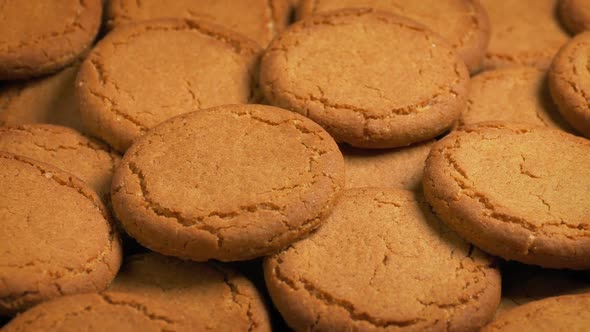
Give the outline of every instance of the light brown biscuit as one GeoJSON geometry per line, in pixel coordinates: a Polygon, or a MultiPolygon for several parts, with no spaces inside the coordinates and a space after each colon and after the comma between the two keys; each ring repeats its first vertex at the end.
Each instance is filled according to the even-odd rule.
{"type": "Polygon", "coordinates": [[[562,48],[556,56],[550,69],[548,78],[551,94],[560,112],[569,123],[573,127],[585,136],[590,138],[590,100],[588,96],[590,93],[590,70],[588,66],[588,58],[590,55],[590,32],[585,32],[575,37],[562,48]]]}
{"type": "Polygon", "coordinates": [[[115,276],[121,261],[121,248],[118,236],[110,222],[110,217],[95,193],[82,182],[73,176],[49,165],[0,151],[0,222],[2,230],[0,234],[0,279],[2,283],[0,289],[0,315],[10,315],[28,308],[40,302],[63,295],[104,290],[115,276]]]}
{"type": "Polygon", "coordinates": [[[91,45],[98,31],[101,22],[102,10],[102,4],[100,0],[65,0],[61,1],[47,0],[28,1],[14,0],[4,0],[0,7],[0,73],[0,80],[17,79],[23,79],[55,72],[71,63],[81,56],[91,45]]]}
{"type": "Polygon", "coordinates": [[[0,127],[0,150],[37,160],[57,167],[76,176],[82,180],[100,196],[105,201],[110,200],[110,188],[112,176],[116,166],[120,160],[120,156],[114,152],[106,145],[83,135],[70,128],[43,124],[34,124],[9,127],[0,127]]]}
{"type": "Polygon", "coordinates": [[[114,175],[112,189],[112,202],[117,216],[129,234],[150,249],[168,255],[200,261],[215,259],[227,261],[248,259],[272,253],[301,238],[319,226],[335,204],[344,185],[344,165],[342,156],[333,140],[321,127],[299,114],[269,106],[257,105],[228,105],[179,116],[160,125],[138,140],[126,153],[114,175]]]}
{"type": "Polygon", "coordinates": [[[81,132],[85,132],[80,116],[78,105],[74,93],[75,80],[80,64],[74,64],[53,75],[33,80],[22,82],[12,82],[0,88],[0,125],[17,125],[33,123],[46,123],[70,127],[81,132]]]}
{"type": "Polygon", "coordinates": [[[186,262],[173,258],[151,253],[128,257],[119,274],[109,289],[113,291],[147,296],[168,308],[177,308],[184,311],[193,318],[198,325],[194,326],[196,331],[210,330],[215,331],[271,331],[270,320],[261,296],[252,283],[245,277],[224,266],[213,264],[186,262]]]}
{"type": "Polygon", "coordinates": [[[559,0],[559,12],[560,18],[562,22],[566,27],[569,31],[575,34],[582,32],[586,30],[590,30],[590,3],[585,0],[559,0]]]}
{"type": "Polygon", "coordinates": [[[108,143],[122,153],[129,147],[134,139],[143,134],[150,128],[176,115],[223,104],[252,102],[256,100],[255,92],[260,48],[256,43],[221,27],[202,22],[179,20],[161,20],[123,26],[113,31],[100,41],[82,65],[78,76],[77,89],[83,121],[90,132],[108,143]]]}
{"type": "Polygon", "coordinates": [[[260,83],[264,96],[272,104],[304,114],[321,125],[337,140],[357,147],[374,148],[388,148],[404,146],[433,138],[449,129],[458,117],[466,101],[469,77],[466,67],[443,39],[409,19],[367,9],[350,9],[316,15],[295,24],[272,42],[262,57],[260,83]]]}
{"type": "Polygon", "coordinates": [[[512,331],[516,332],[527,331],[588,331],[588,323],[590,320],[590,312],[588,308],[590,305],[590,293],[588,294],[572,295],[553,297],[542,300],[529,303],[515,308],[502,314],[490,324],[483,328],[482,332],[503,331],[512,331]]]}
{"type": "Polygon", "coordinates": [[[432,146],[435,141],[431,140],[426,142],[413,145],[403,148],[388,150],[374,150],[358,149],[343,145],[340,147],[344,157],[346,181],[345,182],[347,188],[375,187],[392,188],[411,190],[422,190],[421,183],[425,160],[429,153],[432,146]]]}
{"type": "Polygon", "coordinates": [[[523,65],[537,67],[541,69],[548,69],[554,56],[562,45],[568,41],[569,35],[561,26],[556,14],[558,0],[481,0],[482,4],[488,13],[492,28],[490,41],[483,65],[485,69],[490,69],[523,65]]]}
{"type": "Polygon", "coordinates": [[[513,124],[496,122],[464,127],[450,134],[435,144],[426,162],[423,182],[425,195],[439,217],[464,238],[486,251],[510,260],[554,268],[590,269],[590,202],[590,197],[586,194],[590,188],[590,174],[582,165],[590,164],[590,141],[557,130],[520,124],[513,124]]]}
{"type": "Polygon", "coordinates": [[[126,332],[143,331],[148,332],[171,331],[195,331],[198,322],[180,308],[172,306],[167,307],[156,299],[141,295],[117,292],[105,292],[100,294],[92,293],[67,296],[43,303],[16,317],[3,328],[2,332],[71,331],[109,331],[126,332]]]}
{"type": "Polygon", "coordinates": [[[514,122],[549,127],[571,131],[571,129],[562,118],[552,100],[546,82],[546,71],[531,67],[512,67],[486,71],[472,78],[467,106],[458,122],[459,125],[468,125],[481,122],[492,121],[501,121],[514,122]]]}
{"type": "Polygon", "coordinates": [[[107,28],[111,29],[126,24],[155,19],[168,18],[177,18],[207,20],[222,25],[255,41],[261,45],[265,46],[280,32],[287,26],[290,12],[289,1],[285,0],[180,0],[171,1],[151,0],[136,1],[127,0],[109,0],[105,10],[107,28]]]}
{"type": "Polygon", "coordinates": [[[478,0],[424,0],[418,1],[396,0],[303,0],[298,10],[298,16],[303,19],[313,14],[347,8],[373,8],[409,18],[423,24],[446,39],[459,56],[465,63],[471,72],[477,72],[480,68],[486,51],[490,36],[490,26],[487,14],[478,0]]]}
{"type": "Polygon", "coordinates": [[[462,240],[447,228],[431,213],[425,201],[416,194],[409,191],[376,188],[348,189],[326,223],[308,238],[294,244],[280,253],[266,258],[264,266],[266,283],[273,301],[290,326],[297,331],[357,331],[447,330],[452,331],[475,330],[491,320],[500,299],[500,274],[489,257],[462,240]]]}

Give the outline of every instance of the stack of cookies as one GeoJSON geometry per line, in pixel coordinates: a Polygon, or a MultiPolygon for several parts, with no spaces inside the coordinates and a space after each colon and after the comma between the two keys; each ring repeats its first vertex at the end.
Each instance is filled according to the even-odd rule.
{"type": "Polygon", "coordinates": [[[292,329],[296,331],[548,331],[563,330],[590,331],[590,171],[590,31],[590,2],[582,0],[171,0],[0,0],[0,287],[0,330],[5,331],[263,331],[292,329]]]}

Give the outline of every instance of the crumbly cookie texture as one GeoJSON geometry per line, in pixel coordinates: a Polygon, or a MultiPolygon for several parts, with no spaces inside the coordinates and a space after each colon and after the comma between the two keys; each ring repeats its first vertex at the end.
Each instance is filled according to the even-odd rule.
{"type": "Polygon", "coordinates": [[[120,152],[124,152],[136,138],[144,134],[147,130],[168,119],[177,115],[224,104],[238,104],[256,101],[258,60],[261,49],[255,42],[222,27],[200,21],[178,20],[169,19],[128,25],[112,31],[95,47],[81,66],[76,85],[83,120],[88,130],[108,143],[120,152]]]}
{"type": "Polygon", "coordinates": [[[534,126],[499,122],[468,126],[452,133],[435,144],[426,162],[423,184],[426,197],[439,217],[461,236],[486,251],[510,260],[552,268],[590,269],[590,236],[589,211],[590,197],[585,194],[590,186],[590,175],[582,165],[590,164],[590,141],[557,130],[534,126]]]}
{"type": "Polygon", "coordinates": [[[202,0],[177,0],[170,2],[165,2],[158,0],[143,0],[139,2],[124,0],[110,0],[105,8],[106,24],[108,29],[136,22],[161,18],[177,18],[207,20],[222,25],[251,39],[264,46],[268,44],[274,37],[278,33],[285,29],[288,23],[290,12],[288,0],[218,0],[214,1],[202,0]]]}
{"type": "Polygon", "coordinates": [[[305,18],[318,13],[346,8],[373,8],[409,18],[423,24],[431,30],[439,34],[448,41],[451,46],[465,63],[471,72],[477,72],[481,67],[490,37],[490,26],[487,14],[478,0],[426,0],[416,1],[394,0],[385,1],[379,0],[303,0],[298,9],[298,18],[305,18]],[[441,15],[432,15],[437,12],[441,15]]]}
{"type": "Polygon", "coordinates": [[[32,1],[4,0],[0,7],[0,63],[0,80],[25,79],[55,72],[71,63],[81,56],[91,46],[100,26],[102,14],[102,0],[65,0],[61,1],[45,0],[32,1]]]}
{"type": "Polygon", "coordinates": [[[270,106],[256,105],[228,105],[179,116],[163,123],[138,140],[126,153],[114,175],[112,189],[112,200],[115,211],[128,233],[150,249],[168,255],[200,261],[215,259],[226,261],[248,259],[272,253],[303,237],[321,224],[336,202],[344,185],[344,161],[335,142],[321,127],[299,114],[270,106]]]}
{"type": "Polygon", "coordinates": [[[260,83],[264,96],[270,103],[305,115],[321,125],[339,142],[344,142],[356,147],[373,148],[393,148],[431,139],[449,129],[459,116],[466,102],[469,77],[466,67],[444,40],[417,23],[405,18],[369,9],[349,9],[316,15],[295,24],[273,41],[266,50],[261,62],[260,83]]]}
{"type": "Polygon", "coordinates": [[[558,0],[521,0],[517,1],[507,0],[480,0],[488,14],[492,28],[490,41],[483,65],[484,69],[490,69],[515,66],[531,66],[543,69],[548,69],[554,56],[562,45],[569,41],[569,35],[561,25],[556,15],[558,0]]]}
{"type": "Polygon", "coordinates": [[[108,214],[97,195],[82,182],[73,176],[49,165],[0,151],[0,201],[5,206],[0,206],[0,219],[3,230],[0,234],[0,277],[3,285],[0,289],[0,315],[13,315],[43,301],[64,295],[104,290],[116,275],[122,258],[121,248],[118,236],[108,214]]]}
{"type": "Polygon", "coordinates": [[[588,58],[590,54],[590,32],[585,32],[578,35],[565,45],[559,52],[554,59],[549,72],[549,85],[551,94],[561,113],[571,126],[590,139],[590,100],[588,96],[590,93],[590,71],[588,67],[588,58]]]}
{"type": "Polygon", "coordinates": [[[489,257],[461,239],[440,222],[429,210],[427,203],[417,194],[408,191],[376,188],[348,189],[326,223],[309,237],[266,259],[264,265],[266,283],[274,303],[290,326],[297,331],[365,330],[370,331],[433,330],[446,330],[453,331],[476,330],[491,320],[500,299],[500,274],[489,257]]]}
{"type": "Polygon", "coordinates": [[[44,124],[31,124],[27,125],[0,127],[0,150],[23,156],[49,164],[75,175],[83,181],[99,195],[105,202],[110,200],[110,186],[114,170],[120,160],[120,156],[103,143],[87,137],[70,128],[44,124]]]}
{"type": "Polygon", "coordinates": [[[559,0],[559,12],[560,18],[562,22],[570,32],[576,34],[590,29],[590,3],[584,0],[559,0]]]}
{"type": "Polygon", "coordinates": [[[195,326],[196,330],[203,330],[228,331],[232,330],[247,331],[271,331],[270,319],[266,310],[263,299],[253,284],[245,277],[225,266],[213,263],[200,263],[183,261],[173,258],[151,253],[128,257],[119,274],[110,287],[109,291],[114,291],[148,296],[169,307],[178,307],[190,314],[199,325],[195,326]]]}

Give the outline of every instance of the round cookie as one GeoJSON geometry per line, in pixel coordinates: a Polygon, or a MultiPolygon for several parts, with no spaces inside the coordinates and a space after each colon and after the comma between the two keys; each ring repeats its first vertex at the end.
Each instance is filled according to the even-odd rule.
{"type": "Polygon", "coordinates": [[[373,8],[409,18],[423,24],[446,39],[459,56],[465,63],[471,72],[477,72],[480,68],[486,51],[490,36],[490,26],[487,14],[478,0],[423,0],[419,1],[391,0],[387,1],[376,0],[304,0],[298,10],[298,16],[303,19],[313,14],[347,8],[373,8]]]}
{"type": "Polygon", "coordinates": [[[537,67],[545,70],[549,68],[552,59],[562,45],[568,41],[569,35],[562,27],[556,15],[557,4],[559,0],[480,0],[483,6],[487,10],[492,28],[490,41],[483,65],[484,69],[490,69],[523,65],[537,67]]]}
{"type": "Polygon", "coordinates": [[[561,117],[550,96],[546,82],[546,72],[532,67],[512,67],[486,71],[472,78],[467,106],[458,122],[459,126],[489,121],[500,121],[524,123],[532,125],[549,127],[566,130],[571,130],[561,117]]]}
{"type": "Polygon", "coordinates": [[[426,162],[423,182],[425,195],[439,217],[462,237],[486,251],[506,259],[553,268],[590,269],[590,212],[587,208],[590,204],[590,196],[586,195],[590,187],[590,174],[582,165],[590,164],[590,141],[557,130],[521,124],[514,124],[497,122],[463,127],[447,136],[435,144],[426,162]]]}
{"type": "Polygon", "coordinates": [[[337,141],[364,148],[390,148],[404,146],[433,138],[449,129],[458,117],[466,101],[469,78],[465,65],[442,39],[422,26],[408,19],[368,9],[346,9],[340,11],[316,15],[297,23],[274,40],[267,49],[261,61],[260,83],[264,96],[272,104],[304,114],[324,127],[337,141]]]}
{"type": "Polygon", "coordinates": [[[116,331],[120,332],[147,331],[195,331],[198,322],[187,313],[174,306],[167,307],[156,299],[135,294],[115,292],[105,292],[100,294],[92,293],[67,296],[43,303],[16,317],[3,328],[2,332],[69,331],[116,331]]]}
{"type": "Polygon", "coordinates": [[[255,102],[256,78],[260,47],[253,42],[224,28],[206,23],[179,19],[171,20],[152,21],[124,26],[111,32],[96,46],[82,65],[78,76],[77,89],[83,121],[89,131],[123,153],[136,138],[163,121],[180,114],[224,104],[255,102]]]}
{"type": "Polygon", "coordinates": [[[243,0],[239,1],[231,0],[179,0],[164,2],[160,0],[143,0],[139,2],[124,0],[108,0],[105,11],[107,28],[111,29],[126,24],[147,20],[167,18],[205,19],[224,26],[245,36],[264,46],[268,44],[278,32],[282,31],[288,25],[289,15],[289,4],[287,0],[243,0]]]}
{"type": "Polygon", "coordinates": [[[102,198],[108,201],[110,197],[110,189],[112,174],[121,157],[105,145],[93,139],[87,137],[69,128],[44,124],[32,124],[9,127],[0,127],[0,150],[29,158],[53,165],[76,176],[82,180],[102,198]]]}
{"type": "Polygon", "coordinates": [[[114,291],[147,296],[168,307],[180,308],[194,319],[198,325],[194,326],[195,330],[230,331],[271,331],[270,320],[261,296],[255,287],[248,279],[226,267],[215,264],[188,262],[152,253],[128,257],[120,272],[109,290],[114,291]]]}
{"type": "Polygon", "coordinates": [[[0,280],[3,284],[0,288],[0,315],[11,315],[28,308],[40,302],[63,295],[104,290],[115,276],[121,261],[121,248],[118,236],[107,212],[95,193],[79,180],[71,175],[51,166],[9,153],[0,152],[0,226],[3,230],[0,234],[0,280]]]}
{"type": "Polygon", "coordinates": [[[590,30],[590,3],[585,0],[560,0],[559,5],[559,14],[562,22],[570,32],[576,34],[586,30],[590,30]]]}
{"type": "Polygon", "coordinates": [[[117,216],[129,234],[147,247],[162,254],[200,261],[215,259],[225,261],[244,260],[272,253],[301,238],[319,226],[336,202],[344,185],[344,165],[342,156],[333,140],[321,127],[301,115],[269,106],[257,105],[227,105],[175,117],[155,128],[139,139],[126,153],[114,175],[112,189],[112,202],[117,216]]]}
{"type": "Polygon", "coordinates": [[[590,93],[590,70],[588,67],[588,58],[590,55],[590,32],[585,32],[575,37],[561,49],[554,59],[553,63],[550,69],[548,79],[551,94],[560,112],[569,123],[573,127],[586,137],[590,138],[590,101],[588,97],[590,93]]]}
{"type": "Polygon", "coordinates": [[[91,46],[100,26],[102,14],[102,0],[66,0],[62,1],[46,0],[31,1],[11,0],[4,0],[0,8],[0,64],[0,80],[17,79],[24,79],[54,72],[68,65],[79,57],[91,46]]]}
{"type": "Polygon", "coordinates": [[[340,148],[344,156],[346,180],[345,183],[347,188],[375,187],[395,188],[410,190],[421,190],[422,175],[424,167],[424,163],[429,153],[432,146],[435,141],[431,140],[426,142],[417,144],[404,148],[389,150],[374,150],[358,149],[343,145],[340,148]]]}
{"type": "Polygon", "coordinates": [[[266,258],[264,267],[267,286],[274,303],[290,326],[297,331],[352,331],[447,330],[452,331],[475,330],[491,320],[500,299],[500,275],[489,257],[462,240],[436,219],[423,199],[409,191],[376,188],[348,189],[324,225],[309,237],[272,256],[266,258]]]}
{"type": "Polygon", "coordinates": [[[482,329],[482,332],[503,331],[512,331],[516,332],[523,331],[587,331],[590,318],[590,311],[587,310],[590,305],[590,292],[589,294],[573,295],[554,297],[532,302],[515,308],[502,314],[491,323],[482,329]]]}
{"type": "Polygon", "coordinates": [[[81,132],[85,132],[80,116],[78,105],[74,93],[75,80],[80,65],[76,63],[53,75],[29,81],[19,82],[13,82],[4,86],[0,87],[0,125],[18,125],[32,123],[46,123],[71,127],[81,132]]]}

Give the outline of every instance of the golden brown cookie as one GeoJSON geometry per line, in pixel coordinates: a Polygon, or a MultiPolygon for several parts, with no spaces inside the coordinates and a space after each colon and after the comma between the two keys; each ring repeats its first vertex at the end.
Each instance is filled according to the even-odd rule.
{"type": "Polygon", "coordinates": [[[590,100],[588,96],[590,93],[590,70],[588,66],[588,58],[590,55],[590,32],[586,32],[576,36],[561,49],[555,58],[549,72],[549,85],[552,97],[562,115],[569,123],[573,127],[585,136],[590,138],[590,100]]]}
{"type": "Polygon", "coordinates": [[[78,105],[74,93],[75,80],[80,65],[77,63],[53,75],[33,80],[22,82],[12,82],[0,88],[0,125],[18,125],[32,123],[46,123],[71,127],[81,132],[85,132],[80,116],[78,105]]]}
{"type": "Polygon", "coordinates": [[[513,124],[497,122],[464,127],[450,134],[435,144],[426,162],[423,182],[425,195],[439,217],[464,238],[486,251],[509,260],[555,268],[588,269],[590,265],[590,198],[586,193],[590,188],[590,173],[582,165],[590,164],[590,141],[558,130],[521,124],[513,124]]]}
{"type": "Polygon", "coordinates": [[[107,28],[111,29],[125,24],[161,18],[178,18],[206,20],[222,25],[251,39],[263,46],[267,45],[273,37],[287,26],[290,12],[288,0],[177,0],[173,1],[147,0],[138,1],[130,0],[108,0],[105,11],[107,28]]]}
{"type": "Polygon", "coordinates": [[[458,117],[466,101],[469,76],[465,66],[446,42],[422,26],[408,19],[368,9],[350,9],[316,15],[297,23],[275,39],[266,50],[261,63],[261,87],[265,97],[272,104],[304,114],[321,125],[337,140],[357,147],[374,148],[388,148],[404,146],[433,138],[449,129],[458,117]]]}
{"type": "Polygon", "coordinates": [[[255,100],[256,79],[260,49],[254,42],[221,27],[202,22],[183,20],[161,20],[123,26],[113,31],[100,41],[82,65],[78,76],[77,89],[82,117],[88,130],[123,153],[135,138],[142,135],[150,128],[176,115],[223,104],[247,103],[255,100]]]}
{"type": "Polygon", "coordinates": [[[531,67],[512,67],[486,71],[472,78],[467,106],[459,120],[459,125],[468,125],[481,122],[492,121],[502,121],[524,123],[539,126],[543,126],[567,130],[571,130],[561,117],[551,98],[546,82],[546,71],[531,67]]]}
{"type": "Polygon", "coordinates": [[[227,105],[176,117],[160,125],[138,140],[126,153],[114,175],[112,189],[112,202],[117,216],[129,234],[150,249],[168,255],[200,261],[215,259],[227,261],[248,259],[272,253],[301,238],[319,226],[335,204],[344,185],[344,165],[342,156],[333,140],[321,127],[299,114],[269,106],[257,105],[227,105]]]}
{"type": "Polygon", "coordinates": [[[418,1],[396,0],[303,0],[298,10],[298,16],[303,19],[313,14],[345,8],[373,8],[409,18],[423,24],[446,39],[459,56],[465,63],[471,72],[475,72],[480,69],[487,47],[490,35],[490,26],[487,14],[478,0],[422,0],[418,1]]]}
{"type": "Polygon", "coordinates": [[[40,302],[63,295],[104,290],[115,276],[121,262],[121,248],[118,236],[110,222],[110,217],[96,194],[81,181],[71,175],[49,165],[4,152],[0,152],[0,252],[0,315],[10,315],[28,308],[40,302]]]}
{"type": "Polygon", "coordinates": [[[271,331],[270,320],[261,295],[248,279],[227,267],[216,264],[199,263],[183,261],[173,258],[151,253],[128,257],[119,274],[109,289],[113,291],[147,296],[170,308],[178,308],[184,311],[194,319],[197,323],[194,330],[231,331],[271,331]]]}
{"type": "Polygon", "coordinates": [[[114,152],[107,146],[93,139],[87,137],[72,129],[64,127],[44,124],[32,124],[9,127],[0,127],[0,150],[23,156],[55,166],[80,178],[103,199],[109,200],[111,180],[114,170],[120,159],[119,155],[114,152]]]}
{"type": "Polygon", "coordinates": [[[490,41],[483,65],[485,69],[490,69],[523,65],[537,67],[541,69],[548,69],[552,59],[562,45],[568,41],[569,35],[562,27],[556,14],[558,0],[479,0],[488,13],[492,28],[490,41]]]}
{"type": "Polygon", "coordinates": [[[562,22],[566,27],[569,31],[575,34],[586,30],[590,30],[590,3],[586,0],[560,0],[559,5],[559,14],[562,22]]]}
{"type": "Polygon", "coordinates": [[[353,148],[345,145],[340,147],[344,157],[346,181],[345,182],[347,188],[375,187],[392,188],[411,190],[421,190],[421,183],[425,160],[429,153],[432,146],[435,141],[431,140],[426,142],[413,145],[403,148],[387,150],[370,150],[353,148]]]}
{"type": "Polygon", "coordinates": [[[264,267],[266,283],[273,301],[291,328],[297,331],[354,331],[447,330],[452,331],[475,330],[491,320],[500,299],[500,275],[489,257],[462,240],[439,221],[429,210],[427,203],[418,195],[409,191],[376,188],[348,189],[324,225],[309,237],[266,259],[264,267]]]}
{"type": "Polygon", "coordinates": [[[542,300],[529,303],[515,308],[502,314],[496,319],[482,330],[482,332],[503,331],[512,331],[516,332],[529,331],[588,331],[590,318],[590,312],[588,308],[590,305],[590,293],[586,294],[553,297],[542,300]]]}
{"type": "Polygon", "coordinates": [[[66,66],[82,55],[91,45],[99,29],[102,13],[102,0],[64,0],[60,1],[48,0],[27,1],[15,0],[4,0],[0,6],[0,72],[0,80],[15,79],[24,79],[54,72],[66,66]]]}
{"type": "Polygon", "coordinates": [[[120,332],[149,331],[194,331],[199,322],[193,317],[178,307],[164,305],[156,299],[141,295],[117,292],[105,292],[100,294],[92,293],[67,296],[43,303],[16,317],[3,328],[2,332],[71,331],[115,331],[120,332]]]}

